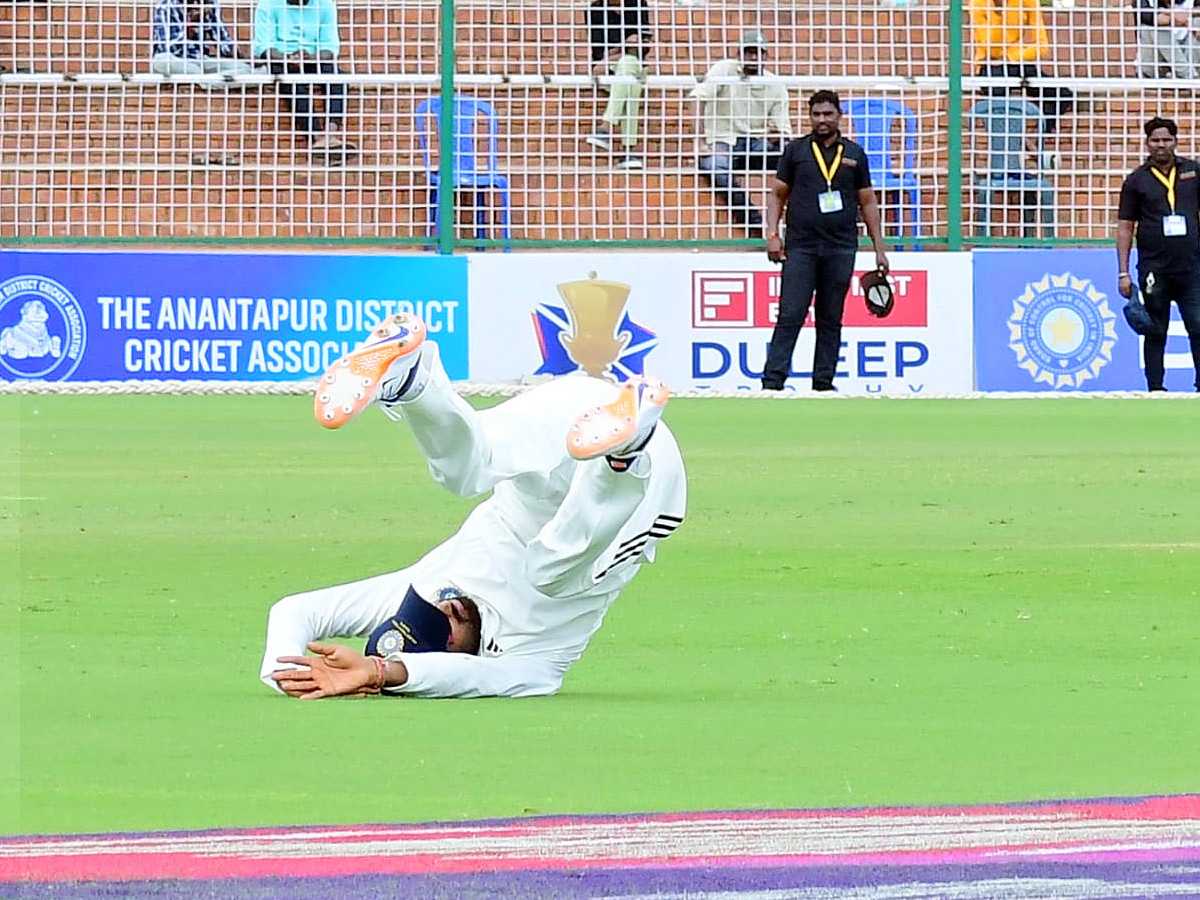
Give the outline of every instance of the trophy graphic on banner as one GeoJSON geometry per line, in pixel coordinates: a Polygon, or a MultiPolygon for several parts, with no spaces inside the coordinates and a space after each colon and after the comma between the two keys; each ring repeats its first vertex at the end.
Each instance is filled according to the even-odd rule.
{"type": "Polygon", "coordinates": [[[625,309],[631,287],[619,282],[599,280],[593,270],[586,279],[557,285],[557,289],[564,301],[570,319],[571,331],[561,335],[561,342],[573,362],[588,374],[597,377],[604,377],[610,374],[612,364],[620,358],[632,339],[631,332],[617,330],[625,309]]]}

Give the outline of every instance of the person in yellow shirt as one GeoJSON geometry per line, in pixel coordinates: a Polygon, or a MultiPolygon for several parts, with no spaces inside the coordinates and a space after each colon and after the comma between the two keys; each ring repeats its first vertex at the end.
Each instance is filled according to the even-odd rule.
{"type": "MultiPolygon", "coordinates": [[[[1042,109],[1045,133],[1052,134],[1056,131],[1059,117],[1073,108],[1073,94],[1068,88],[1044,86],[1036,83],[1044,74],[1036,63],[1050,53],[1049,39],[1038,0],[969,0],[969,11],[975,49],[974,58],[978,66],[977,74],[982,77],[1021,78],[1025,93],[1042,109]]],[[[1003,96],[1009,93],[1008,88],[988,88],[983,92],[990,96],[1003,96]]]]}

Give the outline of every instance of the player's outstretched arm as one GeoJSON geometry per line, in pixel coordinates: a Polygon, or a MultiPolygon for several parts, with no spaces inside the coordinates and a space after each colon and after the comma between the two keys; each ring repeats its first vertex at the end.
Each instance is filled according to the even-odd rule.
{"type": "Polygon", "coordinates": [[[395,611],[397,591],[401,596],[411,580],[405,569],[352,583],[288,596],[275,603],[269,611],[265,647],[260,669],[260,681],[279,692],[282,686],[271,676],[279,667],[279,657],[298,657],[306,652],[310,642],[354,635],[364,636],[395,611]]]}
{"type": "Polygon", "coordinates": [[[432,698],[526,697],[553,694],[560,688],[566,667],[557,665],[545,658],[516,656],[483,658],[461,653],[439,653],[399,654],[412,661],[415,671],[401,659],[366,656],[346,646],[314,642],[307,644],[311,655],[279,657],[279,667],[269,676],[282,692],[299,699],[319,699],[348,696],[361,697],[382,692],[432,698]]]}

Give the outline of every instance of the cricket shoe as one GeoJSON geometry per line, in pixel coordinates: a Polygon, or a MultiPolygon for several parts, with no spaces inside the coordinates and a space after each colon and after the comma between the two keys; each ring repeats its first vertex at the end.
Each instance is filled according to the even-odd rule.
{"type": "Polygon", "coordinates": [[[669,389],[663,382],[651,378],[639,377],[624,384],[615,400],[608,404],[596,407],[581,414],[570,427],[567,434],[567,450],[572,457],[582,461],[602,456],[623,457],[631,455],[644,447],[661,416],[669,397],[669,389]]]}
{"type": "Polygon", "coordinates": [[[427,330],[420,318],[410,313],[400,313],[388,317],[376,327],[361,345],[332,364],[321,377],[314,399],[314,414],[320,424],[332,430],[343,426],[377,400],[392,401],[399,399],[419,359],[419,351],[425,341],[427,330]]]}

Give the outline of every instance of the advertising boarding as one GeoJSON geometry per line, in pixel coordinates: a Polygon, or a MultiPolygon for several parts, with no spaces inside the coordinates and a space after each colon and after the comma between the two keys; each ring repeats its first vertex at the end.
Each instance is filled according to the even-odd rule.
{"type": "MultiPolygon", "coordinates": [[[[781,270],[761,253],[594,253],[470,258],[472,380],[498,382],[579,371],[625,379],[645,371],[661,378],[677,390],[758,391],[766,352],[778,312],[781,270]]],[[[972,390],[970,259],[969,254],[897,253],[889,255],[896,306],[891,316],[881,319],[868,315],[857,277],[874,264],[872,254],[861,254],[847,301],[836,387],[841,393],[899,395],[962,393],[972,390]]],[[[809,391],[814,337],[811,313],[796,346],[787,391],[809,391]]]]}
{"type": "Polygon", "coordinates": [[[467,271],[464,259],[414,256],[176,253],[0,252],[0,379],[54,381],[309,381],[360,341],[379,320],[397,311],[414,311],[425,320],[452,379],[468,378],[467,271]]]}
{"type": "MultiPolygon", "coordinates": [[[[974,253],[975,337],[979,391],[1079,392],[1145,390],[1141,340],[1128,326],[1121,311],[1125,302],[1116,289],[1116,255],[1111,248],[1087,249],[1017,250],[982,250],[974,253]]],[[[1165,355],[1166,381],[1168,389],[1190,390],[1195,377],[1189,342],[1174,304],[1165,355]]]]}

